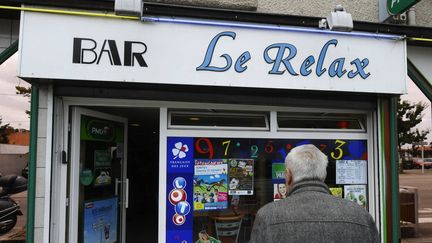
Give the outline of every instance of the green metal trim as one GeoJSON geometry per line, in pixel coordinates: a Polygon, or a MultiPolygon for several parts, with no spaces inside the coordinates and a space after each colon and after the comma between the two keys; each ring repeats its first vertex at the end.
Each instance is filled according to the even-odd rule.
{"type": "Polygon", "coordinates": [[[427,80],[418,68],[408,59],[407,58],[408,74],[408,75],[423,93],[431,102],[432,100],[432,87],[431,83],[427,80]]]}
{"type": "Polygon", "coordinates": [[[30,132],[29,164],[28,187],[28,198],[27,213],[26,236],[26,243],[34,243],[34,233],[35,211],[35,199],[36,177],[37,139],[38,115],[38,110],[39,90],[38,86],[32,85],[31,97],[30,132]]]}
{"type": "Polygon", "coordinates": [[[15,53],[18,51],[18,40],[16,40],[7,48],[2,52],[0,54],[0,65],[8,59],[15,53]]]}
{"type": "Polygon", "coordinates": [[[382,99],[379,100],[380,104],[379,106],[380,108],[380,129],[381,141],[380,139],[381,147],[380,155],[381,161],[381,167],[380,165],[381,173],[381,199],[383,208],[382,209],[382,217],[383,233],[382,231],[383,239],[383,243],[387,243],[387,214],[386,193],[386,189],[385,184],[386,186],[385,165],[386,165],[385,154],[384,147],[385,149],[385,135],[384,128],[383,128],[385,124],[384,114],[384,105],[382,101],[382,99]]]}
{"type": "Polygon", "coordinates": [[[394,242],[400,242],[400,237],[399,230],[400,232],[399,217],[399,183],[398,162],[397,139],[397,108],[398,96],[394,96],[389,99],[390,104],[389,107],[389,114],[390,136],[390,161],[391,181],[392,217],[392,233],[393,237],[392,238],[394,242]]]}

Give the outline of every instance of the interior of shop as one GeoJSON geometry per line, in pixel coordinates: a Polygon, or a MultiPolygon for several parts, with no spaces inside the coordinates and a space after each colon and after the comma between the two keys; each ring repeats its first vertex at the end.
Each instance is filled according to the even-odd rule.
{"type": "Polygon", "coordinates": [[[126,108],[104,107],[90,107],[89,109],[117,116],[123,117],[128,119],[127,149],[127,176],[129,180],[129,194],[128,207],[126,213],[126,243],[142,242],[144,236],[147,242],[157,242],[158,232],[158,220],[159,160],[159,109],[153,108],[126,108]]]}

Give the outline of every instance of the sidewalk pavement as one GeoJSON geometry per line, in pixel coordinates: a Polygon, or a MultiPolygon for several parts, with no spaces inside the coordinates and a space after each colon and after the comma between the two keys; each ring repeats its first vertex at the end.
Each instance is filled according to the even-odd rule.
{"type": "Polygon", "coordinates": [[[402,239],[402,243],[432,243],[432,223],[419,223],[419,225],[416,232],[415,238],[406,238],[402,239]]]}
{"type": "Polygon", "coordinates": [[[407,186],[414,187],[418,189],[418,218],[418,225],[414,237],[410,238],[406,238],[402,239],[401,243],[432,243],[432,179],[432,169],[425,170],[423,175],[422,170],[414,169],[412,170],[405,170],[404,173],[399,175],[399,185],[403,187],[403,186],[407,186]]]}

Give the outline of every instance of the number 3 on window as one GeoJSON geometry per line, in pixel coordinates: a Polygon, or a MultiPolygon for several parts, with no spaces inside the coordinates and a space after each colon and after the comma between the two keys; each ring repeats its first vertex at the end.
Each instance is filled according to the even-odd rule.
{"type": "Polygon", "coordinates": [[[345,144],[346,144],[346,142],[341,140],[337,140],[336,139],[335,144],[339,144],[338,145],[335,149],[335,151],[330,154],[333,159],[337,160],[341,158],[342,158],[343,154],[343,151],[341,147],[345,144]]]}

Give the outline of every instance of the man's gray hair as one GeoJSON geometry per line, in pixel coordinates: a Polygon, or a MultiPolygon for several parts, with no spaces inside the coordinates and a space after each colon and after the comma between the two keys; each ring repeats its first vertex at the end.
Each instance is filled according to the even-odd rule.
{"type": "Polygon", "coordinates": [[[293,148],[287,156],[285,160],[285,165],[292,173],[292,179],[294,183],[307,179],[318,179],[324,181],[327,175],[326,170],[328,162],[327,156],[318,149],[318,148],[311,144],[307,144],[293,148]]]}

